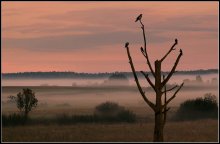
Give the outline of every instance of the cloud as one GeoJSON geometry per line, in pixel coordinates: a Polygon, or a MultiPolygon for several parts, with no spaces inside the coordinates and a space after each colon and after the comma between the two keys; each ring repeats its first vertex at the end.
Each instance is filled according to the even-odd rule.
{"type": "MultiPolygon", "coordinates": [[[[115,24],[106,24],[105,18],[101,24],[100,22],[103,17],[99,17],[91,18],[89,13],[95,12],[95,14],[99,14],[102,10],[90,10],[82,11],[82,16],[86,16],[82,19],[92,22],[90,24],[84,23],[86,24],[60,24],[55,21],[51,22],[47,22],[28,25],[22,26],[18,26],[3,28],[4,31],[10,30],[15,31],[19,31],[24,34],[24,33],[35,34],[39,34],[39,37],[25,38],[3,38],[3,42],[2,46],[5,48],[17,48],[17,47],[35,51],[47,51],[52,52],[69,51],[82,50],[80,49],[88,50],[92,49],[94,50],[101,47],[104,49],[106,46],[119,44],[123,45],[126,41],[136,44],[143,43],[143,39],[142,34],[139,23],[132,22],[124,17],[123,16],[124,20],[120,17],[118,22],[117,17],[113,17],[112,15],[118,12],[110,9],[105,13],[101,16],[108,16],[113,20],[117,21],[115,24]]],[[[161,20],[161,22],[157,22],[153,21],[149,22],[146,20],[149,19],[151,14],[143,16],[143,22],[147,21],[145,25],[147,37],[147,42],[152,44],[157,43],[161,43],[172,40],[170,36],[171,33],[186,33],[190,32],[197,33],[200,37],[205,39],[208,38],[216,39],[218,31],[217,32],[218,27],[216,26],[217,22],[217,15],[184,15],[177,17],[171,17],[161,20]],[[208,26],[207,23],[211,23],[208,26]]],[[[68,20],[74,15],[79,18],[80,15],[69,10],[66,14],[46,16],[45,18],[50,18],[52,19],[57,18],[58,20],[63,19],[68,20]]],[[[124,12],[129,12],[134,14],[135,10],[130,11],[126,8],[124,12]]],[[[116,9],[119,11],[122,9],[116,9]]],[[[184,40],[184,37],[180,38],[184,40]]]]}
{"type": "Polygon", "coordinates": [[[205,14],[201,15],[196,13],[192,14],[180,14],[182,15],[171,14],[168,16],[163,16],[157,17],[158,10],[150,7],[143,8],[131,7],[124,7],[118,8],[110,7],[106,8],[100,7],[89,9],[83,9],[68,10],[60,13],[56,12],[53,14],[36,16],[37,22],[29,24],[3,27],[2,29],[3,33],[3,48],[20,48],[37,51],[51,51],[55,52],[66,51],[71,51],[83,49],[94,49],[98,47],[104,47],[111,45],[123,44],[128,41],[135,44],[143,43],[143,38],[139,23],[133,22],[138,14],[143,13],[143,22],[145,25],[147,36],[147,41],[152,44],[157,43],[161,43],[172,40],[171,34],[175,33],[174,37],[181,33],[196,33],[200,35],[205,33],[205,36],[201,36],[201,38],[211,38],[216,39],[218,31],[218,18],[217,14],[205,14]],[[14,36],[13,31],[20,34],[16,37],[9,37],[14,36]],[[6,32],[13,32],[8,36],[4,38],[6,32]]]}
{"type": "MultiPolygon", "coordinates": [[[[141,31],[137,32],[125,31],[116,31],[114,32],[109,32],[95,33],[84,35],[69,35],[55,36],[51,36],[35,38],[3,38],[3,40],[2,47],[7,48],[24,48],[31,51],[33,50],[36,51],[54,51],[52,52],[61,51],[71,51],[83,49],[87,49],[88,50],[93,49],[93,50],[97,47],[101,47],[105,48],[105,46],[120,44],[123,46],[125,42],[129,41],[130,43],[134,43],[134,44],[143,42],[142,38],[141,31]]],[[[156,34],[156,33],[152,34],[147,37],[150,42],[153,43],[163,42],[169,40],[169,38],[164,37],[156,34]]]]}
{"type": "Polygon", "coordinates": [[[52,14],[44,16],[40,16],[39,19],[42,19],[54,21],[84,21],[93,23],[97,23],[101,21],[103,25],[103,23],[115,23],[120,22],[127,23],[123,20],[133,18],[134,21],[136,17],[137,16],[141,13],[146,13],[145,16],[152,14],[152,9],[148,8],[147,9],[139,8],[141,9],[135,8],[128,8],[124,7],[120,8],[100,8],[102,7],[98,8],[83,10],[70,10],[64,13],[56,14],[52,14]]]}
{"type": "Polygon", "coordinates": [[[100,8],[96,8],[84,10],[77,10],[79,9],[65,11],[65,12],[51,14],[43,16],[42,15],[36,16],[37,23],[34,23],[16,26],[7,26],[2,28],[3,33],[3,37],[8,37],[6,38],[15,37],[41,37],[57,35],[76,35],[100,33],[127,31],[138,31],[139,24],[133,22],[138,14],[143,13],[143,21],[145,25],[147,31],[153,31],[157,33],[158,36],[160,33],[177,31],[188,32],[205,32],[216,33],[218,30],[218,14],[190,14],[185,14],[178,15],[174,14],[167,17],[163,16],[158,17],[157,15],[158,9],[154,9],[150,7],[143,8],[138,8],[126,7],[116,8],[112,7],[106,8],[98,7],[100,8]],[[11,32],[11,35],[6,33],[11,32]],[[13,34],[15,31],[17,35],[13,34]]]}
{"type": "Polygon", "coordinates": [[[9,8],[1,7],[4,9],[2,11],[2,15],[3,17],[8,16],[17,16],[25,13],[23,11],[19,11],[21,10],[17,8],[9,8]]]}
{"type": "MultiPolygon", "coordinates": [[[[42,37],[56,35],[61,35],[68,34],[66,35],[82,34],[80,33],[87,34],[96,33],[100,32],[101,33],[121,31],[123,30],[132,31],[136,26],[134,22],[135,18],[140,13],[137,11],[142,11],[142,9],[126,8],[111,8],[113,9],[107,8],[108,9],[100,8],[84,10],[72,10],[61,13],[57,13],[51,14],[44,16],[40,15],[34,19],[35,23],[25,23],[22,25],[5,25],[2,29],[3,33],[3,37],[7,38],[34,37],[42,37]],[[133,20],[132,22],[131,24],[131,20],[133,20]]],[[[143,10],[149,13],[147,10],[143,10]]]]}
{"type": "Polygon", "coordinates": [[[197,32],[218,32],[218,15],[216,14],[211,14],[213,15],[207,14],[205,15],[191,15],[175,16],[167,18],[163,21],[160,23],[155,23],[154,28],[155,29],[159,29],[175,31],[181,31],[188,32],[186,31],[197,32]]]}
{"type": "MultiPolygon", "coordinates": [[[[127,63],[127,56],[122,54],[125,42],[130,42],[132,55],[136,63],[142,58],[138,47],[143,46],[143,38],[140,23],[134,23],[135,19],[140,13],[144,14],[142,20],[145,25],[147,44],[149,47],[149,54],[152,60],[156,59],[165,53],[173,43],[174,38],[178,38],[179,42],[178,49],[182,48],[184,51],[183,63],[185,68],[195,68],[199,62],[201,66],[208,67],[216,65],[218,45],[218,13],[217,4],[205,3],[196,3],[162,2],[158,3],[152,2],[101,2],[82,3],[74,2],[61,2],[57,3],[45,2],[28,3],[24,2],[20,3],[12,3],[6,7],[3,6],[2,25],[2,47],[4,66],[7,67],[4,71],[12,71],[35,70],[42,69],[46,70],[57,69],[61,70],[66,69],[91,71],[90,67],[94,66],[94,71],[105,70],[112,70],[112,65],[109,65],[113,58],[126,61],[119,63],[117,69],[123,69],[123,63],[127,63]],[[75,61],[79,67],[72,67],[75,61]],[[105,67],[100,63],[108,63],[105,67]],[[22,69],[17,65],[23,65],[22,69]],[[206,65],[207,59],[210,60],[206,65]]],[[[173,62],[171,59],[169,65],[173,62]]],[[[126,65],[129,70],[129,65],[126,65]]]]}

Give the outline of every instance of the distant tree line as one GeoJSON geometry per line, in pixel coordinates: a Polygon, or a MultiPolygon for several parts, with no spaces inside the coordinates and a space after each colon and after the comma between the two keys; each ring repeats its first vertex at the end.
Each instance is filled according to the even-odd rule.
{"type": "MultiPolygon", "coordinates": [[[[97,78],[107,78],[112,75],[115,74],[119,74],[124,75],[129,78],[134,76],[133,75],[132,72],[114,72],[96,73],[86,73],[68,72],[59,72],[54,71],[50,72],[28,72],[10,73],[3,73],[2,76],[3,79],[16,79],[29,78],[33,79],[34,78],[38,79],[39,78],[46,78],[50,79],[51,78],[74,78],[85,79],[92,78],[90,79],[97,78]]],[[[182,71],[178,71],[174,74],[177,75],[179,74],[184,75],[195,75],[212,74],[216,74],[218,73],[218,69],[209,69],[207,70],[200,70],[182,71]]],[[[137,72],[137,75],[141,77],[143,77],[143,75],[139,72],[137,72]]],[[[150,77],[152,76],[150,72],[146,72],[150,77]]],[[[162,74],[168,74],[168,72],[162,72],[162,74]]]]}

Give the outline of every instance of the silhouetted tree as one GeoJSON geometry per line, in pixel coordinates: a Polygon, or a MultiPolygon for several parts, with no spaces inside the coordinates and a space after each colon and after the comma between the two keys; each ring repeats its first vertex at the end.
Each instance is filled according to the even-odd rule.
{"type": "Polygon", "coordinates": [[[152,68],[148,55],[146,47],[146,43],[145,30],[144,25],[141,20],[142,14],[141,16],[139,15],[135,22],[139,21],[141,25],[141,28],[143,32],[144,44],[144,49],[142,46],[140,49],[141,52],[146,59],[148,65],[151,73],[155,79],[155,83],[152,82],[149,78],[147,73],[142,71],[141,72],[144,76],[150,85],[154,90],[156,94],[156,102],[155,104],[153,103],[148,99],[139,82],[135,69],[130,53],[129,49],[129,45],[128,41],[125,45],[125,49],[126,48],[129,61],[135,80],[139,91],[141,95],[145,101],[153,110],[155,114],[155,118],[154,137],[153,141],[162,141],[164,140],[163,135],[164,126],[165,126],[167,111],[171,108],[167,108],[167,106],[176,96],[176,95],[182,87],[184,83],[182,83],[178,88],[178,85],[176,85],[170,89],[166,89],[166,85],[172,76],[176,71],[175,71],[180,59],[183,54],[182,50],[180,48],[179,54],[171,70],[166,77],[164,76],[163,75],[163,80],[161,80],[162,75],[161,71],[161,67],[162,63],[171,52],[172,51],[176,49],[174,47],[178,44],[178,40],[176,38],[174,43],[166,54],[160,59],[155,61],[154,63],[155,69],[152,68]],[[167,101],[167,92],[172,90],[175,89],[176,87],[177,89],[173,95],[167,101]],[[164,102],[162,102],[162,97],[163,93],[165,95],[164,102]]]}
{"type": "Polygon", "coordinates": [[[32,109],[33,108],[37,106],[38,101],[35,97],[35,94],[31,89],[27,88],[25,90],[24,88],[22,94],[20,91],[17,95],[17,97],[13,96],[9,96],[9,99],[16,101],[17,105],[17,107],[25,117],[26,119],[28,116],[28,114],[32,109]]]}

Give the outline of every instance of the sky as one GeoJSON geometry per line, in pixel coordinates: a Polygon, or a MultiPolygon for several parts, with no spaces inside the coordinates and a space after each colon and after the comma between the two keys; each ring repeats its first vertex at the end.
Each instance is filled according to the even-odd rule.
{"type": "Polygon", "coordinates": [[[142,21],[145,26],[147,45],[147,49],[152,66],[155,60],[161,59],[174,43],[175,38],[179,39],[175,50],[164,61],[162,67],[162,71],[170,71],[179,53],[180,47],[183,51],[183,55],[176,70],[218,69],[218,57],[219,47],[218,39],[219,35],[218,30],[218,10],[219,12],[218,2],[2,2],[1,17],[2,21],[1,26],[1,45],[2,73],[40,71],[67,71],[95,73],[100,72],[131,71],[126,51],[124,47],[125,42],[129,42],[129,45],[134,64],[137,71],[142,70],[150,71],[146,64],[146,60],[140,52],[140,48],[144,43],[140,22],[135,22],[136,17],[140,14],[143,14],[142,21]]]}

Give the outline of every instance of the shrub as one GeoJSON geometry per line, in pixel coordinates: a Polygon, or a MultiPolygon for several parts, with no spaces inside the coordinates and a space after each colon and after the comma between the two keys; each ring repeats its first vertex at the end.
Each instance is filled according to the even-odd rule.
{"type": "Polygon", "coordinates": [[[26,124],[27,120],[27,118],[26,118],[22,115],[21,115],[14,113],[15,114],[6,115],[2,115],[2,125],[5,126],[9,126],[22,125],[26,124]]]}
{"type": "Polygon", "coordinates": [[[192,100],[188,100],[182,103],[174,116],[174,120],[193,120],[197,119],[212,118],[218,118],[218,106],[216,98],[216,96],[209,93],[204,95],[204,98],[197,98],[192,100]]]}
{"type": "Polygon", "coordinates": [[[95,114],[94,115],[98,117],[99,120],[107,122],[119,121],[120,122],[132,122],[136,121],[136,115],[132,112],[128,110],[127,110],[123,107],[118,105],[117,103],[111,102],[106,102],[101,104],[97,106],[96,106],[95,110],[95,114]]]}
{"type": "Polygon", "coordinates": [[[121,111],[123,108],[124,110],[124,108],[120,106],[116,103],[112,102],[106,102],[101,104],[97,106],[96,106],[95,110],[95,114],[103,117],[108,117],[117,115],[117,113],[121,111]]]}
{"type": "Polygon", "coordinates": [[[132,112],[128,110],[123,110],[119,112],[118,115],[117,115],[120,121],[129,122],[135,122],[136,120],[136,115],[132,112]]]}

